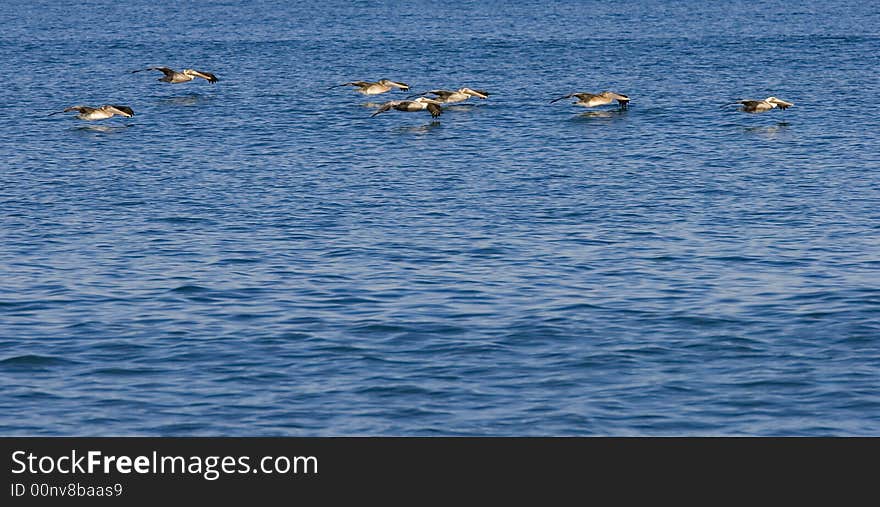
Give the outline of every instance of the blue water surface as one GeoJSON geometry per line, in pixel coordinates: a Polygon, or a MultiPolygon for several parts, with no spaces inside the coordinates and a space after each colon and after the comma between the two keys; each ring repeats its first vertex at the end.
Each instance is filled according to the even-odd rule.
{"type": "Polygon", "coordinates": [[[880,435],[880,78],[880,3],[842,0],[778,1],[340,1],[10,0],[0,21],[0,424],[1,435],[843,435],[880,435]],[[491,91],[489,99],[448,107],[436,122],[426,113],[391,112],[372,118],[370,103],[405,97],[400,90],[369,98],[334,84],[382,78],[408,82],[414,91],[465,86],[491,91]],[[570,92],[611,89],[632,97],[628,111],[609,106],[591,112],[554,99],[570,92]],[[50,113],[72,105],[129,104],[137,115],[94,123],[50,113]],[[128,72],[156,65],[213,71],[221,82],[160,83],[160,72],[128,72]],[[737,112],[734,101],[771,95],[795,102],[794,108],[757,115],[737,112]]]}

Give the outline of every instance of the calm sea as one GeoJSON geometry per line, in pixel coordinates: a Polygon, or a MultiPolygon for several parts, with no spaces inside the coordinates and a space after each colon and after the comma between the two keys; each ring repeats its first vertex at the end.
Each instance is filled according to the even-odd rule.
{"type": "Polygon", "coordinates": [[[0,435],[880,435],[880,64],[880,3],[859,1],[399,1],[10,1],[5,2],[0,29],[0,435]],[[391,112],[372,118],[369,104],[407,95],[397,90],[371,99],[332,84],[382,78],[408,82],[414,91],[465,86],[488,90],[491,97],[448,108],[436,122],[426,113],[391,112]],[[591,113],[554,98],[573,92],[610,89],[633,98],[627,112],[608,106],[591,113]],[[76,104],[129,104],[137,115],[92,123],[50,113],[76,104]],[[159,72],[128,72],[156,65],[213,71],[221,82],[158,83],[159,72]],[[737,112],[733,101],[771,95],[795,102],[795,107],[756,116],[737,112]]]}

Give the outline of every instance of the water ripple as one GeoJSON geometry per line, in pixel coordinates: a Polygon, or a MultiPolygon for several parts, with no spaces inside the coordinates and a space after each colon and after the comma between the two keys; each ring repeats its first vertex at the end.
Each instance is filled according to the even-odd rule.
{"type": "Polygon", "coordinates": [[[13,2],[6,10],[0,57],[11,68],[0,91],[16,107],[0,109],[0,314],[0,434],[19,435],[876,435],[880,430],[880,290],[877,286],[880,195],[879,117],[861,101],[823,101],[820,97],[876,96],[879,11],[869,2],[759,0],[749,7],[774,16],[736,17],[724,2],[630,2],[625,16],[612,4],[453,1],[442,16],[423,16],[437,6],[423,0],[388,6],[380,2],[229,2],[207,3],[89,0],[78,14],[105,29],[87,32],[72,23],[62,2],[13,2]],[[490,90],[490,99],[448,107],[440,118],[394,112],[371,119],[372,103],[406,96],[398,91],[370,100],[334,83],[384,77],[405,80],[416,90],[467,85],[490,90]],[[158,64],[201,66],[221,76],[221,82],[166,85],[130,69],[158,64]],[[68,115],[46,115],[71,104],[130,103],[137,116],[87,126],[68,115]],[[610,107],[589,111],[552,99],[576,90],[616,89],[633,97],[627,112],[610,107]],[[744,97],[790,98],[795,107],[760,115],[739,114],[730,105],[744,97]]]}

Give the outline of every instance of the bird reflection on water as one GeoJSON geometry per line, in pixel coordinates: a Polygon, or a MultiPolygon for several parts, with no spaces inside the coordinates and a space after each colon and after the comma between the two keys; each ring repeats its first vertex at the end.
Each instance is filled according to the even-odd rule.
{"type": "Polygon", "coordinates": [[[627,114],[628,110],[626,109],[621,109],[617,110],[606,110],[586,111],[573,116],[572,121],[587,121],[599,119],[602,119],[611,121],[622,118],[627,114]]]}
{"type": "Polygon", "coordinates": [[[73,132],[90,133],[108,134],[117,133],[133,126],[129,124],[122,125],[82,125],[70,128],[73,132]]]}
{"type": "Polygon", "coordinates": [[[418,126],[403,126],[394,128],[392,131],[397,133],[404,134],[425,134],[436,128],[440,127],[441,122],[437,120],[434,120],[426,124],[418,126]]]}
{"type": "Polygon", "coordinates": [[[157,101],[159,104],[177,106],[193,106],[206,101],[210,100],[210,97],[206,95],[196,94],[185,94],[187,95],[182,95],[163,98],[157,101]]]}
{"type": "Polygon", "coordinates": [[[782,134],[786,133],[791,124],[788,122],[779,122],[773,125],[758,126],[744,127],[743,132],[750,134],[757,134],[769,138],[775,138],[782,134]]]}
{"type": "Polygon", "coordinates": [[[444,107],[449,111],[453,111],[466,112],[475,110],[475,108],[485,107],[485,104],[467,103],[463,103],[444,107]]]}

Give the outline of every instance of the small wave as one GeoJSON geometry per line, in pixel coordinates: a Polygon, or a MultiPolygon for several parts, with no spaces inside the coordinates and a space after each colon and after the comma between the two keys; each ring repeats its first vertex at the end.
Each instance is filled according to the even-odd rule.
{"type": "Polygon", "coordinates": [[[172,224],[203,224],[212,225],[216,223],[214,220],[199,217],[177,216],[173,216],[169,217],[163,217],[152,220],[155,222],[167,223],[172,224]]]}
{"type": "Polygon", "coordinates": [[[111,367],[107,368],[103,368],[88,372],[88,376],[96,375],[119,376],[123,376],[127,377],[131,376],[152,375],[160,373],[162,371],[154,368],[132,368],[111,367]]]}
{"type": "Polygon", "coordinates": [[[28,354],[26,355],[16,356],[0,360],[0,369],[19,370],[28,370],[43,369],[55,366],[61,366],[75,364],[76,362],[53,356],[47,356],[28,354]]]}
{"type": "Polygon", "coordinates": [[[183,294],[199,294],[212,291],[205,287],[196,285],[192,285],[186,284],[170,290],[169,292],[183,294]]]}
{"type": "Polygon", "coordinates": [[[402,333],[410,331],[409,328],[391,324],[373,323],[353,327],[352,331],[359,334],[361,333],[369,335],[385,335],[398,333],[402,333]]]}
{"type": "Polygon", "coordinates": [[[388,397],[406,395],[427,395],[434,394],[435,392],[413,384],[391,384],[387,385],[377,385],[361,388],[354,392],[361,394],[375,395],[383,397],[388,397]]]}
{"type": "Polygon", "coordinates": [[[604,310],[603,306],[582,302],[565,305],[555,308],[556,311],[565,312],[571,311],[586,310],[604,310]]]}
{"type": "Polygon", "coordinates": [[[708,259],[717,261],[726,262],[733,262],[737,263],[741,262],[743,263],[754,262],[760,260],[760,259],[754,257],[742,256],[732,255],[734,256],[719,256],[709,257],[708,259]]]}
{"type": "Polygon", "coordinates": [[[43,302],[37,301],[20,301],[16,302],[8,301],[0,301],[0,312],[23,312],[48,309],[48,305],[43,302]]]}
{"type": "Polygon", "coordinates": [[[262,259],[252,258],[226,258],[215,262],[214,264],[218,265],[239,264],[249,264],[260,263],[262,259]]]}

